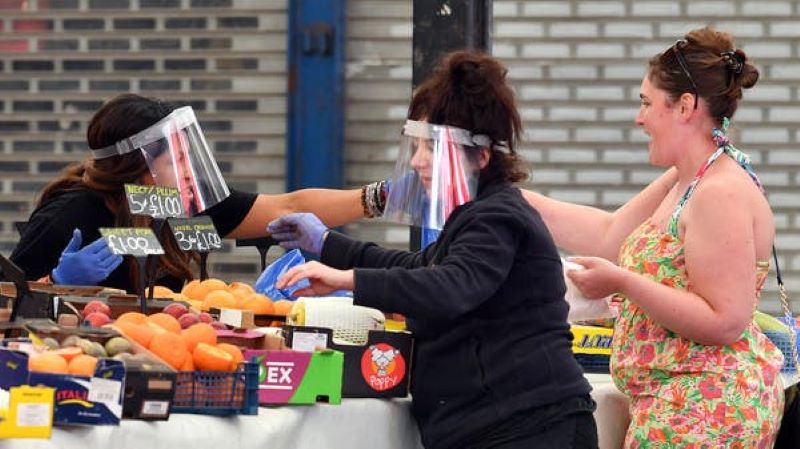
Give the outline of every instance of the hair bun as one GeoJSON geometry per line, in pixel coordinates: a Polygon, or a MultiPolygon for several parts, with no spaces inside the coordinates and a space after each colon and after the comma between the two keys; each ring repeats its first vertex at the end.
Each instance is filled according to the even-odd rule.
{"type": "Polygon", "coordinates": [[[740,50],[731,50],[720,53],[720,55],[727,66],[729,70],[738,75],[739,75],[743,72],[746,58],[745,54],[740,50]]]}

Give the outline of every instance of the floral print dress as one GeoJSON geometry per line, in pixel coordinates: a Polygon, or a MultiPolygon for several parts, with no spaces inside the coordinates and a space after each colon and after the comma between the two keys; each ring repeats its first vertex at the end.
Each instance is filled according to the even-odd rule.
{"type": "MultiPolygon", "coordinates": [[[[702,345],[681,337],[658,324],[634,303],[620,296],[619,315],[615,323],[611,364],[612,376],[618,388],[630,398],[631,422],[625,440],[625,448],[771,448],[777,433],[783,408],[783,389],[779,376],[784,357],[751,320],[738,342],[723,346],[702,345]]],[[[690,287],[684,263],[684,246],[678,236],[677,224],[680,211],[706,169],[725,150],[721,146],[700,171],[671,218],[668,232],[664,232],[651,221],[644,222],[625,240],[620,253],[620,266],[676,289],[686,289],[690,287]]],[[[754,287],[754,309],[769,268],[768,260],[757,263],[757,283],[754,287]]]]}

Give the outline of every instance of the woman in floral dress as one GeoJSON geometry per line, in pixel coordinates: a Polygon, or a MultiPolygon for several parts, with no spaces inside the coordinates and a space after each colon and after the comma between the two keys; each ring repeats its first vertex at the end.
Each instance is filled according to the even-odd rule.
{"type": "Polygon", "coordinates": [[[747,156],[732,145],[725,132],[745,89],[755,85],[759,73],[729,35],[706,27],[691,32],[651,60],[640,89],[641,105],[636,121],[650,138],[649,155],[651,164],[669,169],[616,212],[609,213],[598,209],[556,201],[532,192],[523,192],[543,216],[558,245],[571,252],[587,256],[572,259],[587,269],[569,272],[572,280],[587,297],[598,298],[616,293],[618,317],[615,323],[611,369],[616,386],[630,398],[631,421],[625,440],[625,448],[770,448],[776,436],[783,408],[783,390],[778,374],[784,358],[752,320],[768,267],[774,235],[773,215],[747,156]]]}

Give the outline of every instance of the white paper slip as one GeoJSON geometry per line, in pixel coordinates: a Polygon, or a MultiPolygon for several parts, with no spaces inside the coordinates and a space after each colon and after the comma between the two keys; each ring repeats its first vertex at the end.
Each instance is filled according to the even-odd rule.
{"type": "Polygon", "coordinates": [[[313,352],[317,348],[327,348],[327,335],[323,333],[294,332],[292,339],[292,349],[296,351],[313,352]]]}

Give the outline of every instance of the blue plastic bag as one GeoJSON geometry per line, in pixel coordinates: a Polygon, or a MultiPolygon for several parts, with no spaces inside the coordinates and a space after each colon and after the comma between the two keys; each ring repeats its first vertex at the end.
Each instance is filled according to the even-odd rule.
{"type": "Polygon", "coordinates": [[[310,286],[309,280],[303,279],[294,285],[283,289],[279,289],[275,287],[276,281],[290,269],[306,262],[299,249],[289,251],[266,267],[257,280],[254,286],[256,292],[264,294],[273,300],[295,300],[293,293],[298,290],[310,286]]]}
{"type": "MultiPolygon", "coordinates": [[[[254,286],[256,292],[264,294],[271,299],[275,301],[280,300],[288,300],[293,301],[298,298],[293,294],[299,290],[310,286],[308,279],[302,279],[294,285],[281,289],[274,287],[277,280],[293,267],[303,264],[307,261],[299,249],[294,249],[289,251],[273,262],[261,273],[254,286]]],[[[339,290],[326,296],[352,296],[352,292],[345,290],[339,290]]]]}

